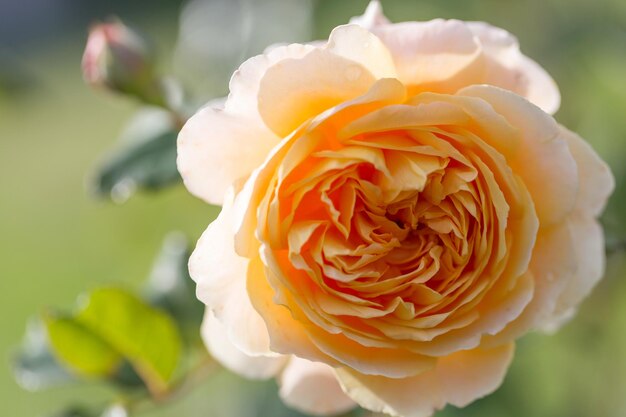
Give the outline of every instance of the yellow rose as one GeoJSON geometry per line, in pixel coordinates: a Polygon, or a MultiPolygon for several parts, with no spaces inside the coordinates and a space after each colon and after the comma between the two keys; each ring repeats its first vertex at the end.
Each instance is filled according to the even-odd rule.
{"type": "Polygon", "coordinates": [[[208,313],[202,330],[210,351],[229,368],[253,378],[278,377],[284,401],[302,411],[318,414],[341,412],[357,403],[368,409],[406,417],[428,416],[448,403],[462,407],[499,387],[513,354],[514,340],[532,329],[554,328],[568,318],[604,272],[603,233],[596,220],[614,186],[610,171],[585,141],[555,122],[549,114],[559,107],[559,93],[553,81],[537,64],[521,54],[514,36],[486,24],[442,20],[389,24],[374,1],[363,16],[333,30],[326,44],[279,46],[244,63],[231,79],[230,94],[223,109],[206,107],[193,116],[180,133],[178,165],[188,190],[212,204],[223,204],[222,212],[202,236],[190,261],[190,271],[208,313]]]}

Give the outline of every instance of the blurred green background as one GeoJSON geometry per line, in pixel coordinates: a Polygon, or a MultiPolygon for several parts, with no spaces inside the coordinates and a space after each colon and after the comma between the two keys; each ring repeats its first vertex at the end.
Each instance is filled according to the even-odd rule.
{"type": "MultiPolygon", "coordinates": [[[[263,42],[312,40],[326,37],[331,29],[365,10],[366,0],[207,1],[203,10],[197,1],[179,18],[184,1],[161,1],[0,0],[0,375],[0,416],[44,416],[70,402],[97,404],[111,398],[112,392],[97,383],[32,393],[22,390],[12,379],[9,360],[23,334],[27,320],[47,306],[70,307],[79,293],[103,284],[114,283],[136,289],[144,279],[163,238],[170,230],[182,230],[195,240],[218,211],[190,196],[180,185],[158,193],[141,193],[122,205],[91,198],[85,187],[87,175],[110,148],[138,105],[126,99],[92,91],[81,82],[80,61],[88,24],[114,14],[153,37],[161,54],[163,70],[178,74],[200,101],[226,93],[228,76],[239,61],[261,50],[263,42]]],[[[617,189],[604,218],[610,246],[626,236],[626,70],[626,1],[620,0],[382,0],[386,13],[392,21],[426,20],[438,17],[483,20],[507,29],[519,37],[523,51],[547,68],[562,89],[563,103],[557,119],[586,138],[610,164],[617,179],[617,189]]],[[[626,257],[618,249],[609,254],[606,277],[585,302],[576,318],[554,336],[531,334],[519,342],[516,358],[503,387],[495,394],[461,411],[448,408],[440,416],[495,417],[624,417],[626,411],[626,257]]],[[[215,417],[294,416],[276,401],[274,382],[246,382],[222,370],[183,401],[140,414],[147,416],[210,416],[215,417]]]]}

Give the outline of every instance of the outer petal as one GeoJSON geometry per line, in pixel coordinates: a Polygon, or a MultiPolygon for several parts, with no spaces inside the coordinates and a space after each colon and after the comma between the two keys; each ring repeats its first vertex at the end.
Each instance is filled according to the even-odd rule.
{"type": "Polygon", "coordinates": [[[603,275],[605,262],[603,230],[593,217],[573,213],[565,221],[541,231],[538,237],[531,262],[530,269],[535,277],[535,293],[531,301],[520,316],[512,322],[501,332],[493,337],[487,337],[482,341],[487,344],[500,343],[517,338],[530,330],[539,328],[549,331],[554,331],[572,317],[578,304],[588,295],[603,275]]]}
{"type": "Polygon", "coordinates": [[[427,22],[406,22],[390,25],[375,26],[371,29],[374,34],[378,36],[391,52],[394,59],[400,80],[410,86],[417,86],[421,89],[443,92],[453,92],[457,89],[470,84],[483,74],[483,65],[481,61],[481,47],[468,27],[462,21],[437,19],[427,22]]]}
{"type": "Polygon", "coordinates": [[[232,192],[229,192],[222,211],[216,220],[211,223],[200,239],[189,261],[189,270],[191,276],[197,284],[196,295],[226,328],[230,342],[243,352],[249,355],[273,355],[269,348],[269,338],[265,323],[252,306],[246,290],[246,277],[249,261],[245,258],[238,256],[234,249],[234,236],[232,224],[232,192]]]}
{"type": "Polygon", "coordinates": [[[275,47],[263,54],[251,58],[244,62],[233,75],[229,83],[230,92],[225,106],[228,111],[234,114],[240,114],[246,117],[250,117],[262,125],[262,120],[258,111],[258,96],[261,80],[270,67],[286,59],[296,59],[301,58],[316,48],[310,45],[290,44],[275,47]]]}
{"type": "Polygon", "coordinates": [[[321,49],[317,49],[300,59],[294,59],[286,60],[268,70],[262,80],[259,92],[259,111],[266,125],[272,129],[276,134],[282,137],[286,136],[307,120],[332,107],[366,93],[375,80],[374,76],[367,69],[357,62],[344,58],[329,51],[321,49]]]}
{"type": "Polygon", "coordinates": [[[279,379],[280,389],[279,393],[284,402],[291,407],[306,414],[315,415],[332,415],[346,412],[355,407],[355,402],[344,393],[335,375],[333,368],[325,364],[311,361],[292,356],[279,379]]]}
{"type": "Polygon", "coordinates": [[[448,403],[461,407],[492,392],[501,385],[513,355],[514,344],[508,344],[488,349],[477,349],[459,352],[440,359],[435,368],[416,376],[403,379],[391,379],[378,376],[365,376],[343,368],[337,370],[338,378],[344,389],[359,405],[374,411],[387,413],[395,416],[412,417],[429,417],[437,410],[442,408],[448,403]]]}
{"type": "Polygon", "coordinates": [[[219,322],[209,310],[207,310],[201,328],[201,334],[204,342],[212,356],[228,369],[247,378],[254,379],[267,379],[272,377],[278,373],[285,365],[288,359],[286,356],[273,356],[271,357],[246,355],[230,342],[227,332],[222,323],[219,322]]]}
{"type": "Polygon", "coordinates": [[[509,90],[521,95],[548,113],[553,114],[558,110],[560,103],[560,95],[557,85],[547,72],[535,62],[521,53],[517,39],[507,31],[482,22],[467,22],[468,26],[481,42],[485,59],[486,70],[483,82],[509,90]]]}
{"type": "Polygon", "coordinates": [[[251,120],[209,107],[205,107],[188,120],[178,136],[178,152],[177,161],[178,169],[188,190],[193,194],[212,204],[221,205],[226,192],[238,179],[247,177],[255,168],[261,164],[269,152],[278,142],[278,138],[266,129],[251,120]]]}
{"type": "Polygon", "coordinates": [[[558,278],[564,281],[564,287],[556,302],[555,310],[548,321],[541,323],[541,327],[547,330],[555,330],[573,316],[574,310],[579,304],[591,291],[604,274],[605,264],[605,252],[603,230],[599,223],[593,218],[575,213],[568,219],[567,224],[572,240],[572,244],[577,262],[575,273],[571,275],[565,275],[558,278]]]}
{"type": "Polygon", "coordinates": [[[371,30],[379,26],[381,26],[391,23],[385,16],[379,0],[372,0],[368,5],[364,14],[360,16],[356,16],[350,19],[350,24],[357,24],[369,30],[371,30]]]}
{"type": "Polygon", "coordinates": [[[260,259],[256,258],[251,261],[247,284],[247,288],[256,309],[267,322],[266,330],[270,330],[271,345],[274,350],[309,358],[331,364],[336,364],[333,360],[315,347],[299,322],[295,320],[287,308],[274,302],[273,293],[264,271],[264,267],[260,259]]]}
{"type": "Polygon", "coordinates": [[[567,284],[567,280],[571,279],[577,268],[571,233],[565,222],[540,230],[538,235],[531,259],[530,268],[535,281],[534,293],[530,302],[524,309],[521,315],[510,323],[501,331],[495,335],[484,337],[481,344],[490,346],[498,345],[515,339],[551,320],[557,304],[557,300],[567,284]]]}
{"type": "Polygon", "coordinates": [[[552,117],[520,96],[505,90],[491,86],[470,86],[459,91],[459,95],[482,98],[488,103],[513,126],[519,129],[522,140],[514,159],[508,161],[514,172],[522,178],[533,199],[541,227],[545,227],[563,221],[575,207],[578,191],[578,172],[576,163],[561,130],[552,117]]]}
{"type": "Polygon", "coordinates": [[[385,78],[396,78],[396,72],[393,58],[390,52],[382,42],[372,33],[358,25],[343,25],[334,29],[330,35],[326,49],[338,55],[359,63],[365,67],[376,79],[385,78]]]}
{"type": "Polygon", "coordinates": [[[575,133],[568,130],[561,125],[562,135],[566,140],[570,150],[577,164],[578,168],[579,187],[576,208],[578,212],[585,213],[592,216],[598,216],[603,210],[609,197],[615,186],[615,181],[608,166],[597,154],[588,143],[575,133]]]}

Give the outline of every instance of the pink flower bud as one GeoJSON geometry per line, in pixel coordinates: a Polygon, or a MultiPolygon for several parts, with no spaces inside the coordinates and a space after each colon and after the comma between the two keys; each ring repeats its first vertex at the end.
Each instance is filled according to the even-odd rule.
{"type": "Polygon", "coordinates": [[[147,41],[140,35],[118,20],[94,25],[90,30],[82,61],[82,70],[85,81],[92,86],[107,88],[111,90],[135,96],[147,102],[154,104],[160,104],[162,94],[159,82],[155,76],[154,69],[154,54],[147,41]]]}

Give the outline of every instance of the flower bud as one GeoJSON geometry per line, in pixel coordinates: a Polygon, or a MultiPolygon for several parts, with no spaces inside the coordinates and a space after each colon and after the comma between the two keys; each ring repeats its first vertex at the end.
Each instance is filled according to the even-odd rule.
{"type": "Polygon", "coordinates": [[[164,104],[163,91],[160,80],[156,77],[154,69],[155,57],[152,49],[147,41],[139,34],[118,20],[94,25],[90,30],[82,61],[82,69],[84,78],[87,83],[96,87],[103,87],[117,92],[135,96],[147,103],[159,105],[164,104]]]}

